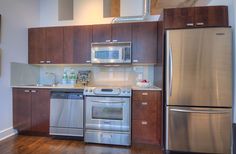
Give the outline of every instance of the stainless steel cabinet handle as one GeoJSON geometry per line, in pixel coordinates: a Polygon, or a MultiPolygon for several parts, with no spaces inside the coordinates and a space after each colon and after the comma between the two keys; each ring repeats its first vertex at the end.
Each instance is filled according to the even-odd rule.
{"type": "Polygon", "coordinates": [[[118,40],[114,40],[111,42],[118,42],[118,40]]]}
{"type": "Polygon", "coordinates": [[[147,93],[142,93],[143,96],[147,96],[149,94],[147,93]]]}
{"type": "Polygon", "coordinates": [[[40,61],[41,64],[45,63],[45,61],[40,61]]]}
{"type": "Polygon", "coordinates": [[[32,93],[36,93],[38,91],[34,90],[31,90],[32,93]]]}
{"type": "Polygon", "coordinates": [[[137,60],[133,60],[133,63],[137,63],[139,61],[137,60]]]}
{"type": "Polygon", "coordinates": [[[210,111],[200,110],[192,110],[178,109],[170,109],[170,111],[178,112],[187,113],[195,113],[210,114],[222,114],[229,113],[229,111],[223,111],[225,110],[221,111],[214,111],[208,110],[210,111]]]}
{"type": "Polygon", "coordinates": [[[198,26],[203,26],[205,24],[203,22],[199,22],[195,24],[198,26]]]}
{"type": "Polygon", "coordinates": [[[50,61],[46,61],[47,64],[50,64],[52,62],[50,61]]]}
{"type": "Polygon", "coordinates": [[[186,26],[189,27],[193,27],[194,25],[194,23],[187,23],[186,26]]]}
{"type": "Polygon", "coordinates": [[[111,40],[106,40],[106,42],[111,42],[111,40]]]}
{"type": "Polygon", "coordinates": [[[31,91],[29,90],[24,90],[25,93],[29,93],[31,91]]]}
{"type": "Polygon", "coordinates": [[[168,95],[172,96],[172,88],[173,74],[173,57],[172,53],[173,55],[172,51],[172,47],[170,47],[170,62],[169,66],[170,76],[169,82],[170,86],[169,88],[170,94],[168,95]]]}
{"type": "Polygon", "coordinates": [[[91,102],[100,103],[126,103],[123,101],[98,101],[94,100],[91,102]]]}
{"type": "Polygon", "coordinates": [[[91,63],[91,61],[89,60],[87,60],[86,63],[91,63]]]}
{"type": "Polygon", "coordinates": [[[147,125],[149,123],[146,121],[142,121],[141,124],[143,125],[147,125]]]}
{"type": "Polygon", "coordinates": [[[149,105],[147,104],[149,103],[145,102],[140,103],[144,106],[149,105]]]}

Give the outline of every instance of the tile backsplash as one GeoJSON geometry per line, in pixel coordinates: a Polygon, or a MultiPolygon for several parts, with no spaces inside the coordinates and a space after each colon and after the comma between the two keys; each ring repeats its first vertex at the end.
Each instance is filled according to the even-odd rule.
{"type": "Polygon", "coordinates": [[[135,85],[137,80],[141,79],[145,79],[150,81],[152,84],[154,81],[154,67],[153,65],[141,66],[118,66],[120,67],[112,66],[78,66],[74,65],[70,66],[62,66],[58,65],[60,66],[41,66],[40,69],[40,73],[39,82],[45,84],[49,84],[53,82],[54,78],[51,74],[49,76],[47,72],[56,74],[56,78],[57,82],[62,83],[62,78],[64,71],[64,69],[73,69],[76,73],[79,71],[89,70],[92,72],[91,76],[91,80],[89,84],[93,85],[102,86],[110,86],[108,85],[117,86],[131,86],[135,85]]]}

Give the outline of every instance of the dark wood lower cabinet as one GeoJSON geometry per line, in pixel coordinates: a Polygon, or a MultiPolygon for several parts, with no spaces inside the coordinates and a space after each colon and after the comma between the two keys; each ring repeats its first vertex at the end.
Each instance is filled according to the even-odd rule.
{"type": "Polygon", "coordinates": [[[50,103],[50,90],[44,89],[22,89],[14,88],[13,91],[13,127],[19,131],[19,133],[36,133],[44,135],[48,135],[49,131],[50,103]]]}
{"type": "Polygon", "coordinates": [[[132,105],[132,142],[135,143],[142,143],[149,144],[162,145],[162,138],[161,134],[162,128],[162,109],[161,92],[157,91],[135,91],[133,92],[132,105]]]}

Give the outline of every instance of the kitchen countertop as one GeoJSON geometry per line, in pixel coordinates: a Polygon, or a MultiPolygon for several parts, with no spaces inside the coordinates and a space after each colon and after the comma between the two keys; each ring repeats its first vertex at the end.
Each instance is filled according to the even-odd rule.
{"type": "MultiPolygon", "coordinates": [[[[36,89],[84,89],[84,86],[67,86],[63,85],[55,86],[45,86],[29,85],[19,85],[15,86],[12,86],[12,88],[27,88],[31,89],[29,88],[36,89]]],[[[142,90],[157,91],[161,91],[162,89],[158,87],[154,86],[152,86],[148,88],[143,88],[135,86],[130,87],[133,89],[131,90],[142,90]]]]}

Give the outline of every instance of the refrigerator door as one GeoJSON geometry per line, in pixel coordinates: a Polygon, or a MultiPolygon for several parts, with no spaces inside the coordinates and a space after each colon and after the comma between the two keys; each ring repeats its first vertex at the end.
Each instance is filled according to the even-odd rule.
{"type": "Polygon", "coordinates": [[[200,108],[176,107],[172,107],[168,106],[167,109],[167,129],[166,133],[167,137],[166,144],[167,150],[187,152],[212,153],[230,153],[231,149],[231,134],[232,128],[231,113],[231,109],[222,109],[200,108]]]}
{"type": "Polygon", "coordinates": [[[167,31],[166,71],[167,79],[166,77],[167,105],[188,106],[205,106],[232,107],[232,65],[231,32],[231,28],[205,28],[203,29],[198,29],[176,30],[167,31]]]}

